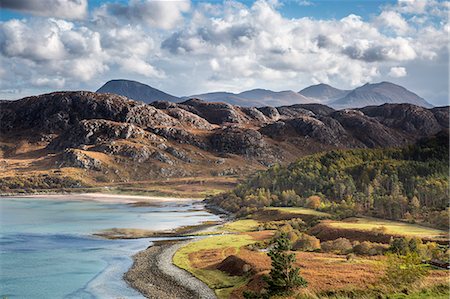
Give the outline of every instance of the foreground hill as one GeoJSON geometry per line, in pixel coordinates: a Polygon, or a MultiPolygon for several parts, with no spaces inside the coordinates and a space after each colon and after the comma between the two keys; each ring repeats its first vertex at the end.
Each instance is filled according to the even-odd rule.
{"type": "Polygon", "coordinates": [[[117,95],[87,92],[57,92],[13,101],[0,101],[0,160],[1,173],[0,188],[4,191],[17,189],[91,186],[123,182],[133,182],[174,177],[216,177],[239,176],[273,164],[289,162],[307,154],[339,148],[361,148],[394,147],[412,143],[419,138],[432,135],[448,127],[449,107],[428,109],[408,104],[389,104],[357,110],[335,110],[322,104],[300,104],[292,106],[249,108],[219,102],[214,103],[193,99],[178,103],[159,101],[148,104],[117,95]]]}
{"type": "Polygon", "coordinates": [[[177,97],[173,96],[150,86],[136,81],[126,80],[111,80],[106,83],[96,91],[99,93],[111,93],[128,97],[128,98],[149,103],[158,100],[163,100],[177,102],[181,100],[177,97]]]}

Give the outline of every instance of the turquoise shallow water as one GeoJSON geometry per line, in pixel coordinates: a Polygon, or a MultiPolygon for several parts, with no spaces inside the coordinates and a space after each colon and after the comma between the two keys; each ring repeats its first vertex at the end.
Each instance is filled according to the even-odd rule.
{"type": "Polygon", "coordinates": [[[134,207],[129,205],[91,202],[3,198],[0,201],[0,297],[45,299],[64,298],[143,298],[139,293],[127,286],[121,277],[132,264],[131,256],[151,244],[152,239],[124,240],[108,240],[92,237],[92,233],[109,228],[140,228],[154,230],[167,229],[196,224],[208,220],[218,220],[217,216],[204,212],[200,203],[169,203],[156,207],[134,207]]]}

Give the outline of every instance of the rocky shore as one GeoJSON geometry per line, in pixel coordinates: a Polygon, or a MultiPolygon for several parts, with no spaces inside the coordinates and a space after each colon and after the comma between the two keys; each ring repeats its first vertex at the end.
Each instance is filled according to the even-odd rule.
{"type": "Polygon", "coordinates": [[[173,265],[172,260],[173,256],[178,249],[192,240],[177,240],[175,241],[163,241],[157,242],[152,246],[138,253],[133,257],[134,261],[133,265],[124,276],[124,279],[134,288],[148,298],[160,299],[161,298],[180,298],[184,299],[191,298],[202,298],[207,299],[216,297],[215,293],[205,284],[187,272],[173,265]]]}

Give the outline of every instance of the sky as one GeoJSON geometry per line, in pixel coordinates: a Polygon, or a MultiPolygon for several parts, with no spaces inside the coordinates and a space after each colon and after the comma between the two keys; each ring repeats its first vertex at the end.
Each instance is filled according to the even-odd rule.
{"type": "Polygon", "coordinates": [[[238,92],[255,88],[298,91],[312,84],[326,83],[338,88],[351,89],[367,83],[387,81],[402,85],[437,106],[448,104],[450,27],[448,21],[450,2],[437,0],[361,1],[330,0],[326,1],[302,0],[211,1],[99,0],[0,0],[0,99],[13,99],[60,90],[96,90],[110,79],[127,79],[139,81],[177,96],[184,96],[215,91],[238,92]]]}

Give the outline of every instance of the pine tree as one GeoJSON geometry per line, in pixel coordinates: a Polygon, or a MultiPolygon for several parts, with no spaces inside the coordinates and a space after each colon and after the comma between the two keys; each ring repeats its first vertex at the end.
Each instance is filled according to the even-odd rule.
{"type": "Polygon", "coordinates": [[[300,269],[294,266],[295,260],[296,262],[295,254],[289,253],[287,251],[291,250],[291,243],[286,233],[282,233],[277,239],[273,249],[268,254],[272,261],[272,268],[269,274],[265,279],[269,286],[269,293],[275,294],[288,293],[295,287],[307,287],[307,281],[299,275],[300,269]]]}

